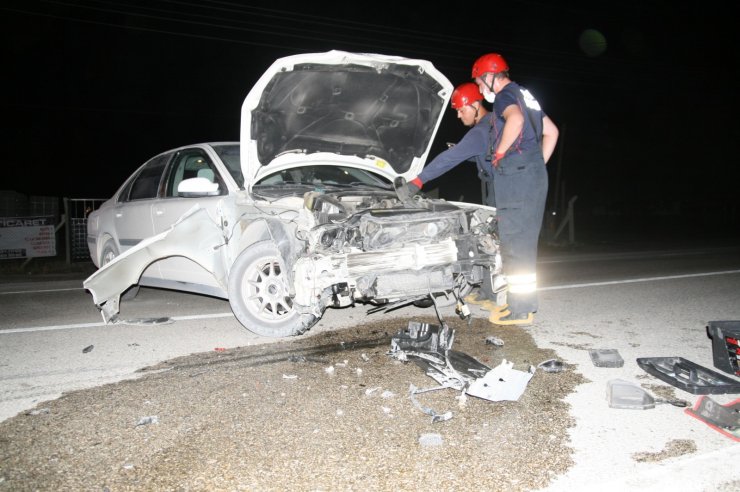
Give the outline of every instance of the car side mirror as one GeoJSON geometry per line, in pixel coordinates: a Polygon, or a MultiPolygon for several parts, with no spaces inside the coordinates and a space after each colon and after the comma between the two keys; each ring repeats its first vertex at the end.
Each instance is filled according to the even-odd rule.
{"type": "Polygon", "coordinates": [[[188,178],[180,182],[177,188],[177,195],[183,197],[192,197],[215,196],[219,194],[219,184],[212,182],[206,178],[202,177],[188,178]]]}

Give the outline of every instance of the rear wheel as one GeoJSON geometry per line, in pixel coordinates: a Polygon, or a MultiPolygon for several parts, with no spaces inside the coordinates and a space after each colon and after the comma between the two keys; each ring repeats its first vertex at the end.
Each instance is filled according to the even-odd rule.
{"type": "MultiPolygon", "coordinates": [[[[99,264],[101,268],[105,265],[109,263],[115,258],[119,256],[119,252],[114,241],[110,239],[106,241],[106,242],[103,248],[99,264]]],[[[130,287],[121,294],[121,300],[130,300],[135,298],[139,291],[139,285],[137,284],[130,287]]]]}
{"type": "Polygon", "coordinates": [[[290,295],[289,276],[285,263],[277,247],[272,242],[266,241],[254,244],[241,253],[234,263],[230,272],[228,291],[230,304],[236,317],[245,328],[261,336],[274,337],[299,336],[319,320],[315,315],[297,313],[290,295]]]}

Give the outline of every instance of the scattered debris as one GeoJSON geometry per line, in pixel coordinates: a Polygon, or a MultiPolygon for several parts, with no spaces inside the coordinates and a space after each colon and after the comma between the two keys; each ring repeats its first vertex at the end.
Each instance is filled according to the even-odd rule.
{"type": "Polygon", "coordinates": [[[712,339],[713,361],[714,366],[723,371],[736,376],[740,376],[740,320],[730,321],[710,321],[706,327],[707,335],[712,339]]]}
{"type": "Polygon", "coordinates": [[[158,317],[156,318],[138,318],[126,319],[124,320],[119,318],[117,321],[117,324],[135,325],[149,325],[170,324],[174,322],[173,318],[165,317],[158,317]]]}
{"type": "Polygon", "coordinates": [[[395,397],[396,395],[392,392],[389,390],[385,390],[381,395],[381,397],[385,399],[395,397]]]}
{"type": "Polygon", "coordinates": [[[439,383],[440,387],[416,390],[415,394],[445,388],[454,389],[474,396],[494,401],[507,400],[518,400],[535,371],[534,366],[527,372],[512,370],[513,364],[503,360],[499,366],[492,369],[471,356],[451,349],[455,333],[444,323],[440,326],[410,321],[407,329],[399,332],[391,341],[390,355],[401,361],[412,360],[424,370],[426,374],[439,383]]]}
{"type": "Polygon", "coordinates": [[[25,411],[25,415],[31,416],[35,416],[43,414],[49,414],[51,409],[47,408],[41,408],[39,409],[33,409],[26,412],[25,411]]]}
{"type": "Polygon", "coordinates": [[[424,433],[419,438],[419,444],[424,447],[433,446],[438,446],[443,444],[443,439],[441,435],[437,433],[424,433]]]}
{"type": "Polygon", "coordinates": [[[596,367],[605,367],[616,368],[623,367],[624,361],[617,349],[592,349],[588,351],[593,363],[596,367]]]}
{"type": "Polygon", "coordinates": [[[693,408],[686,408],[685,413],[705,423],[711,428],[732,439],[740,442],[740,398],[724,405],[721,405],[707,396],[703,396],[698,399],[693,408]]]}
{"type": "Polygon", "coordinates": [[[157,424],[159,421],[158,416],[154,415],[155,416],[149,416],[141,417],[137,423],[136,426],[140,426],[152,424],[157,424]]]}
{"type": "Polygon", "coordinates": [[[537,368],[541,369],[545,372],[550,373],[556,373],[560,372],[565,368],[562,362],[556,359],[548,359],[538,364],[537,368]]]}
{"type": "Polygon", "coordinates": [[[92,351],[94,347],[95,346],[91,344],[82,349],[82,353],[88,353],[92,351]]]}
{"type": "Polygon", "coordinates": [[[530,366],[530,370],[526,372],[513,369],[513,363],[509,362],[504,359],[499,365],[490,371],[483,377],[475,380],[466,390],[467,394],[492,401],[499,401],[506,400],[517,401],[524,391],[529,381],[534,374],[535,370],[533,366],[530,366]]]}
{"type": "Polygon", "coordinates": [[[451,411],[445,412],[444,414],[440,414],[428,407],[423,406],[419,403],[415,397],[417,393],[417,388],[412,384],[409,389],[409,397],[416,408],[420,410],[424,413],[432,417],[432,423],[440,422],[450,420],[453,415],[451,411]]]}
{"type": "Polygon", "coordinates": [[[485,343],[488,345],[492,345],[500,347],[504,347],[504,341],[501,339],[497,337],[493,336],[489,336],[485,338],[485,343]]]}
{"type": "Polygon", "coordinates": [[[372,394],[380,389],[380,387],[375,387],[373,388],[369,388],[365,390],[365,395],[368,396],[372,395],[372,394]]]}
{"type": "Polygon", "coordinates": [[[646,391],[637,385],[620,379],[614,379],[607,382],[607,399],[611,408],[626,409],[651,409],[655,407],[655,399],[646,391]]]}
{"type": "Polygon", "coordinates": [[[651,358],[637,358],[637,364],[648,373],[670,384],[693,394],[713,394],[740,393],[740,382],[704,367],[681,357],[653,357],[651,358]]]}
{"type": "Polygon", "coordinates": [[[629,409],[649,409],[654,408],[656,404],[661,404],[665,403],[680,407],[686,407],[690,405],[686,400],[666,398],[656,398],[649,394],[646,390],[635,384],[619,379],[615,379],[607,382],[607,398],[610,407],[614,408],[629,409]]]}

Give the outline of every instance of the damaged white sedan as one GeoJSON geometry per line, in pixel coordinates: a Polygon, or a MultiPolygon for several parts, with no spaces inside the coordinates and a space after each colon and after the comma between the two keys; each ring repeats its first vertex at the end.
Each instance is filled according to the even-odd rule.
{"type": "Polygon", "coordinates": [[[297,55],[277,60],[250,91],[242,107],[241,142],[221,142],[186,146],[160,154],[141,166],[114,196],[88,217],[88,240],[91,256],[100,269],[83,282],[108,323],[118,318],[121,294],[136,284],[201,293],[228,299],[236,318],[249,330],[263,336],[279,337],[302,334],[320,319],[326,308],[366,303],[384,308],[411,303],[422,305],[455,303],[475,286],[501,274],[494,208],[417,196],[405,202],[397,196],[394,185],[421,172],[452,91],[451,84],[429,61],[332,51],[324,53],[297,55]]]}

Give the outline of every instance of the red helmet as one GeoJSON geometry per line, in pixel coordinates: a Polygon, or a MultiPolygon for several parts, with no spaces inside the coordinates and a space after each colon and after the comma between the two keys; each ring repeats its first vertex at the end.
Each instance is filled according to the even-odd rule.
{"type": "Polygon", "coordinates": [[[477,101],[481,101],[483,97],[477,85],[471,82],[466,82],[456,87],[451,96],[451,107],[454,109],[458,109],[467,105],[471,105],[477,101]]]}
{"type": "Polygon", "coordinates": [[[476,78],[488,73],[496,74],[502,72],[508,71],[509,69],[508,65],[501,55],[494,53],[490,53],[482,56],[475,61],[472,70],[472,78],[476,78]]]}

